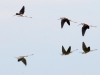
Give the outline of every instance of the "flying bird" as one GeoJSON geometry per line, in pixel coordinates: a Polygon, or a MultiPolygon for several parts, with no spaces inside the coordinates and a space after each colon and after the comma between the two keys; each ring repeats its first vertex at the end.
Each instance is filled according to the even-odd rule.
{"type": "Polygon", "coordinates": [[[27,65],[27,62],[25,58],[26,57],[33,55],[33,54],[25,56],[14,57],[18,59],[18,62],[22,61],[25,66],[27,65]]]}
{"type": "Polygon", "coordinates": [[[90,46],[88,47],[87,47],[84,42],[82,42],[82,48],[84,52],[80,52],[83,54],[85,54],[89,52],[97,50],[98,49],[90,50],[90,46]]]}
{"type": "Polygon", "coordinates": [[[75,22],[67,18],[63,17],[62,17],[59,19],[58,20],[62,19],[61,20],[61,28],[63,28],[65,22],[67,22],[67,23],[70,27],[70,21],[76,23],[78,22],[75,22]]]}
{"type": "Polygon", "coordinates": [[[33,17],[24,16],[25,8],[25,7],[24,5],[19,12],[20,13],[17,13],[13,16],[17,15],[21,17],[26,17],[31,18],[33,17]]]}
{"type": "MultiPolygon", "coordinates": [[[[62,47],[62,54],[60,55],[68,55],[74,51],[71,51],[71,47],[70,45],[68,49],[67,52],[63,46],[62,47]]],[[[75,51],[78,49],[74,50],[75,51]]]]}
{"type": "Polygon", "coordinates": [[[89,25],[85,23],[82,23],[78,25],[83,25],[82,30],[82,36],[84,36],[86,31],[86,30],[90,28],[90,26],[93,27],[97,27],[95,26],[89,25]]]}

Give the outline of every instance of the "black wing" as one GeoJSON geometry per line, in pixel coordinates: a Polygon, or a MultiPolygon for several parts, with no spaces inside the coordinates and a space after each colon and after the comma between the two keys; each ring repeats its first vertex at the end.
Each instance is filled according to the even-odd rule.
{"type": "Polygon", "coordinates": [[[61,20],[61,28],[63,28],[65,22],[69,23],[67,24],[70,25],[70,21],[67,19],[65,18],[61,20]]]}
{"type": "Polygon", "coordinates": [[[87,29],[89,29],[89,26],[83,26],[82,29],[82,36],[84,36],[87,29]]]}
{"type": "Polygon", "coordinates": [[[22,61],[26,66],[27,64],[25,57],[24,59],[23,57],[22,61]]]}
{"type": "Polygon", "coordinates": [[[62,53],[65,54],[66,54],[66,51],[64,47],[62,45],[62,53]]]}
{"type": "Polygon", "coordinates": [[[21,10],[19,12],[20,14],[24,14],[25,8],[25,6],[23,6],[21,10]]]}
{"type": "Polygon", "coordinates": [[[86,30],[83,26],[82,29],[82,36],[84,36],[84,35],[86,31],[86,30]]]}
{"type": "Polygon", "coordinates": [[[61,21],[61,28],[63,28],[64,24],[66,21],[67,20],[63,19],[61,21]]]}
{"type": "Polygon", "coordinates": [[[67,51],[67,53],[70,53],[71,51],[71,47],[70,45],[67,51]]]}
{"type": "Polygon", "coordinates": [[[68,24],[69,25],[70,25],[70,21],[68,20],[66,20],[68,24]]]}
{"type": "Polygon", "coordinates": [[[86,53],[87,51],[88,53],[90,48],[88,46],[88,49],[83,41],[82,48],[84,49],[82,50],[86,53]]]}
{"type": "Polygon", "coordinates": [[[82,46],[83,50],[87,49],[87,48],[84,42],[83,41],[82,46]]]}

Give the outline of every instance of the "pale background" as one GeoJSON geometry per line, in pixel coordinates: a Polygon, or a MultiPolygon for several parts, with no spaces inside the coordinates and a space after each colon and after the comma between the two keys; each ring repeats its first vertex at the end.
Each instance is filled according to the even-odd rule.
{"type": "Polygon", "coordinates": [[[100,75],[100,45],[100,41],[99,43],[100,35],[100,22],[100,0],[0,0],[0,75],[100,75]],[[90,29],[86,31],[85,35],[83,38],[81,31],[82,26],[77,26],[81,23],[86,23],[92,25],[97,26],[97,28],[90,28],[90,29]],[[69,27],[66,22],[62,30],[61,27],[61,21],[56,19],[58,19],[61,17],[66,17],[74,21],[79,22],[76,24],[71,22],[71,24],[69,27]],[[25,15],[34,17],[32,19],[28,18],[16,17],[18,16],[12,17],[15,13],[19,12],[23,5],[25,6],[25,15]],[[98,49],[97,51],[91,52],[87,54],[82,54],[78,52],[83,52],[82,47],[82,42],[84,41],[86,45],[91,47],[92,51],[94,49],[98,49]],[[78,49],[78,50],[67,56],[61,56],[62,50],[62,45],[64,46],[66,50],[67,50],[69,46],[71,46],[73,50],[78,49]],[[35,54],[26,58],[27,60],[27,66],[26,66],[21,62],[17,62],[17,59],[13,57],[15,57],[25,55],[29,55],[31,54],[35,54]]]}

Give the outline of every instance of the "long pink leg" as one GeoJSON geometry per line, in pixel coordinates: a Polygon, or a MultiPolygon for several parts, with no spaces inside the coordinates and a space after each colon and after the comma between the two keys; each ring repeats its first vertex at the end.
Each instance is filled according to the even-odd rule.
{"type": "Polygon", "coordinates": [[[96,26],[88,25],[92,27],[98,27],[96,26]]]}
{"type": "Polygon", "coordinates": [[[77,23],[77,22],[70,20],[72,22],[77,23]]]}
{"type": "Polygon", "coordinates": [[[75,50],[71,51],[73,52],[79,50],[77,49],[75,50]]]}

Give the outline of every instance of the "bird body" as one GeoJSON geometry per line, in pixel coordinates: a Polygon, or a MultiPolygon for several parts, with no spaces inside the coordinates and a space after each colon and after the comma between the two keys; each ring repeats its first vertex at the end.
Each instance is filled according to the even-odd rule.
{"type": "Polygon", "coordinates": [[[82,46],[82,48],[84,52],[84,53],[88,53],[90,51],[90,47],[87,47],[83,41],[82,46]]]}
{"type": "Polygon", "coordinates": [[[62,55],[67,55],[71,53],[71,47],[70,45],[68,49],[67,52],[63,46],[62,47],[62,55]]]}
{"type": "Polygon", "coordinates": [[[25,56],[14,57],[18,59],[18,62],[22,61],[26,67],[27,63],[27,62],[25,58],[26,57],[33,55],[33,54],[25,56]]]}
{"type": "Polygon", "coordinates": [[[83,25],[82,30],[82,36],[84,36],[87,29],[90,29],[90,27],[98,27],[96,26],[89,25],[85,23],[81,23],[81,24],[78,25],[83,25]]]}
{"type": "Polygon", "coordinates": [[[82,36],[84,36],[86,31],[86,30],[90,28],[89,25],[85,24],[83,24],[82,31],[82,36]]]}
{"type": "MultiPolygon", "coordinates": [[[[20,13],[16,13],[17,16],[22,17],[32,18],[33,17],[24,16],[25,8],[25,6],[23,6],[19,12],[20,13]]],[[[15,15],[14,14],[14,16],[15,16],[15,15]]]]}
{"type": "Polygon", "coordinates": [[[27,65],[26,59],[23,57],[25,56],[18,58],[18,62],[21,61],[26,65],[27,65]]]}
{"type": "MultiPolygon", "coordinates": [[[[72,50],[71,52],[71,46],[69,46],[69,49],[68,47],[67,52],[63,46],[62,47],[62,54],[60,55],[68,55],[73,52],[72,50]]],[[[75,51],[78,50],[77,48],[76,50],[73,51],[75,51]]]]}
{"type": "MultiPolygon", "coordinates": [[[[70,27],[70,22],[71,20],[67,18],[63,17],[59,18],[61,19],[61,27],[62,29],[65,23],[66,21],[67,23],[70,27]]],[[[72,21],[72,22],[77,23],[77,22],[72,21]]]]}
{"type": "Polygon", "coordinates": [[[91,51],[89,46],[88,48],[83,41],[82,43],[82,48],[84,52],[81,53],[84,54],[85,54],[89,52],[97,50],[98,49],[92,50],[91,51]]]}
{"type": "Polygon", "coordinates": [[[63,28],[65,22],[67,22],[67,23],[70,27],[70,20],[67,18],[62,18],[61,23],[61,28],[63,28]]]}

